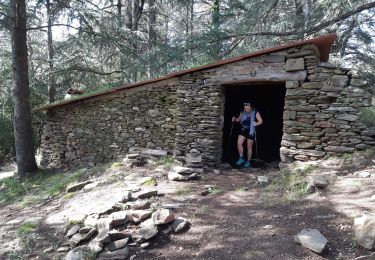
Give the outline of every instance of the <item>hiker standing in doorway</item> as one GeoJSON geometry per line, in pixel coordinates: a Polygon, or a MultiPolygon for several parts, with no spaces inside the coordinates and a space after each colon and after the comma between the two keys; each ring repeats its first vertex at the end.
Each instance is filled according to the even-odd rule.
{"type": "Polygon", "coordinates": [[[257,112],[255,108],[254,109],[249,101],[244,104],[244,109],[237,118],[233,117],[231,122],[240,122],[241,126],[237,141],[237,148],[240,156],[236,164],[237,166],[252,167],[250,162],[252,155],[252,149],[254,141],[256,137],[256,132],[255,128],[263,123],[263,121],[259,112],[257,112]],[[244,150],[243,148],[243,144],[246,139],[247,143],[247,160],[245,160],[243,154],[244,150]]]}

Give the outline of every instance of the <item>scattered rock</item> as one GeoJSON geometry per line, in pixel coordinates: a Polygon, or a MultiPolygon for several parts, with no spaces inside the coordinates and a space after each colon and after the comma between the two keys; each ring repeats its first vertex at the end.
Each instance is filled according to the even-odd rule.
{"type": "Polygon", "coordinates": [[[269,181],[269,177],[267,176],[258,176],[258,178],[257,179],[259,183],[268,183],[269,181]]]}
{"type": "Polygon", "coordinates": [[[181,208],[183,205],[184,204],[176,203],[169,203],[167,204],[163,204],[162,203],[161,208],[168,209],[172,209],[172,210],[181,208]]]}
{"type": "Polygon", "coordinates": [[[129,253],[128,247],[127,247],[111,252],[109,251],[101,253],[98,259],[101,260],[110,260],[125,259],[128,257],[129,253]]]}
{"type": "Polygon", "coordinates": [[[178,233],[182,232],[188,227],[189,223],[185,218],[179,217],[174,220],[174,221],[171,225],[172,229],[173,227],[174,232],[178,233]]]}
{"type": "Polygon", "coordinates": [[[119,201],[123,203],[130,201],[132,197],[132,193],[129,191],[125,191],[123,196],[121,200],[119,201]]]}
{"type": "Polygon", "coordinates": [[[57,252],[66,252],[70,250],[69,246],[63,246],[59,248],[58,247],[57,252]]]}
{"type": "Polygon", "coordinates": [[[127,213],[126,211],[120,211],[112,213],[111,213],[108,218],[110,219],[110,227],[113,227],[125,224],[128,222],[127,213]]]}
{"type": "Polygon", "coordinates": [[[134,217],[138,219],[142,220],[146,219],[150,217],[152,213],[152,210],[131,210],[133,211],[128,211],[129,214],[134,217]]]}
{"type": "Polygon", "coordinates": [[[107,250],[111,251],[115,251],[117,250],[125,247],[129,240],[129,238],[125,238],[123,239],[122,239],[109,243],[106,247],[107,250]]]}
{"type": "Polygon", "coordinates": [[[330,177],[326,175],[314,175],[312,176],[311,177],[311,185],[315,186],[316,187],[321,189],[327,187],[329,185],[330,181],[330,177]]]}
{"type": "Polygon", "coordinates": [[[169,225],[167,228],[161,231],[164,235],[167,235],[173,231],[172,225],[169,225]]]}
{"type": "Polygon", "coordinates": [[[135,201],[137,202],[130,203],[128,204],[132,210],[140,210],[149,209],[151,205],[152,204],[148,201],[135,201]]]}
{"type": "Polygon", "coordinates": [[[111,241],[109,235],[110,225],[111,219],[107,218],[101,218],[103,219],[99,219],[97,223],[98,230],[98,234],[95,238],[94,240],[103,243],[107,243],[111,241]]]}
{"type": "Polygon", "coordinates": [[[67,192],[74,192],[82,189],[86,185],[91,183],[93,182],[89,180],[87,181],[86,181],[78,183],[73,184],[68,186],[66,189],[67,192]]]}
{"type": "Polygon", "coordinates": [[[135,232],[132,237],[135,242],[140,243],[141,243],[148,240],[157,235],[158,231],[158,229],[156,225],[152,224],[151,225],[144,227],[140,229],[135,232]]]}
{"type": "Polygon", "coordinates": [[[85,259],[86,255],[91,253],[90,249],[86,246],[81,246],[74,248],[68,252],[68,253],[65,258],[65,260],[80,260],[85,259]]]}
{"type": "Polygon", "coordinates": [[[308,248],[313,251],[317,253],[322,253],[325,248],[328,241],[317,229],[310,229],[306,228],[308,229],[304,229],[293,238],[295,242],[300,244],[304,247],[308,248]]]}
{"type": "Polygon", "coordinates": [[[102,251],[103,249],[103,245],[102,243],[98,241],[93,240],[91,241],[87,244],[87,247],[94,253],[98,253],[102,251]]]}
{"type": "Polygon", "coordinates": [[[49,247],[49,248],[43,250],[44,255],[45,254],[49,253],[53,251],[53,247],[49,247]]]}
{"type": "Polygon", "coordinates": [[[168,179],[172,181],[188,181],[194,179],[195,179],[199,176],[198,175],[197,173],[192,173],[187,175],[183,175],[178,173],[174,171],[169,171],[168,174],[168,179]]]}
{"type": "Polygon", "coordinates": [[[363,247],[367,249],[371,250],[375,249],[375,215],[365,212],[361,216],[357,217],[354,219],[354,223],[356,238],[359,244],[363,247]]]}
{"type": "Polygon", "coordinates": [[[83,234],[87,233],[93,229],[92,227],[85,227],[87,226],[80,228],[79,233],[83,234]]]}
{"type": "Polygon", "coordinates": [[[72,236],[78,232],[80,228],[80,225],[75,225],[71,227],[67,233],[66,236],[70,238],[72,236]]]}
{"type": "Polygon", "coordinates": [[[140,247],[140,248],[144,249],[150,246],[150,243],[149,242],[145,242],[141,244],[140,247]]]}
{"type": "Polygon", "coordinates": [[[160,209],[152,213],[152,218],[155,224],[156,225],[160,225],[169,223],[175,220],[175,216],[170,210],[166,209],[160,209]]]}
{"type": "Polygon", "coordinates": [[[108,232],[108,234],[111,240],[114,241],[126,238],[131,236],[131,234],[126,230],[119,231],[114,229],[108,232]]]}
{"type": "Polygon", "coordinates": [[[137,194],[137,198],[140,199],[146,199],[150,198],[154,196],[157,196],[158,192],[157,190],[153,189],[151,190],[145,190],[141,191],[137,194]]]}
{"type": "Polygon", "coordinates": [[[87,217],[84,222],[85,227],[86,226],[95,227],[97,225],[97,221],[99,217],[99,215],[97,214],[93,214],[88,216],[87,217]]]}

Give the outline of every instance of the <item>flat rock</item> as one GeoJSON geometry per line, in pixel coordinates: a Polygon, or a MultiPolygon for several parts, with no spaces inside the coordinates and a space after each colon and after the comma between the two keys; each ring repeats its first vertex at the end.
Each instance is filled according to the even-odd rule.
{"type": "Polygon", "coordinates": [[[88,216],[87,217],[84,222],[84,224],[85,226],[94,227],[97,225],[97,221],[99,217],[99,215],[97,214],[93,214],[88,216]]]}
{"type": "Polygon", "coordinates": [[[125,230],[121,230],[121,231],[113,229],[108,232],[108,234],[111,240],[114,241],[130,237],[132,235],[128,232],[130,231],[125,230]]]}
{"type": "Polygon", "coordinates": [[[89,180],[87,181],[86,181],[78,183],[73,184],[68,186],[66,189],[67,192],[74,192],[82,189],[86,185],[91,183],[93,182],[89,180]]]}
{"type": "Polygon", "coordinates": [[[151,225],[144,227],[141,228],[135,232],[132,237],[135,242],[140,243],[141,243],[148,240],[157,235],[158,231],[158,229],[156,225],[152,224],[151,225]]]}
{"type": "Polygon", "coordinates": [[[107,250],[111,251],[115,251],[119,249],[124,248],[127,244],[129,240],[129,238],[125,238],[123,239],[117,240],[108,244],[106,247],[107,250]]]}
{"type": "Polygon", "coordinates": [[[89,248],[86,246],[80,246],[75,248],[74,248],[68,252],[68,253],[65,258],[65,260],[80,260],[85,259],[85,256],[90,253],[91,253],[89,248]]]}
{"type": "Polygon", "coordinates": [[[140,199],[147,199],[152,197],[157,196],[157,190],[153,189],[151,190],[144,190],[137,193],[137,198],[140,199]]]}
{"type": "Polygon", "coordinates": [[[317,229],[310,229],[306,228],[296,235],[295,234],[294,240],[295,242],[300,244],[304,247],[308,248],[313,251],[317,253],[322,253],[328,241],[317,229]]]}
{"type": "Polygon", "coordinates": [[[103,244],[101,242],[92,240],[93,241],[90,241],[87,245],[87,246],[90,250],[91,251],[94,253],[98,253],[102,251],[103,249],[103,244]]]}
{"type": "Polygon", "coordinates": [[[168,179],[172,181],[188,181],[190,180],[195,179],[199,176],[198,175],[197,173],[193,173],[188,175],[183,175],[178,173],[174,171],[169,171],[168,174],[168,179]]]}
{"type": "Polygon", "coordinates": [[[152,218],[156,226],[157,225],[161,225],[169,223],[175,220],[175,215],[168,209],[159,209],[153,213],[152,214],[152,218]]]}
{"type": "Polygon", "coordinates": [[[117,212],[111,213],[108,218],[110,219],[110,227],[113,227],[126,224],[128,222],[127,213],[126,211],[119,211],[117,212]]]}
{"type": "Polygon", "coordinates": [[[98,233],[94,240],[103,243],[107,243],[111,241],[109,235],[110,225],[111,219],[107,218],[101,218],[103,219],[99,219],[97,223],[98,233]]]}
{"type": "Polygon", "coordinates": [[[257,179],[259,183],[268,183],[269,181],[269,177],[267,176],[258,176],[258,178],[257,179]]]}
{"type": "Polygon", "coordinates": [[[110,260],[125,259],[129,256],[129,252],[128,247],[123,248],[112,252],[109,251],[101,253],[98,259],[101,260],[110,260]]]}
{"type": "Polygon", "coordinates": [[[359,244],[363,247],[367,249],[371,250],[375,249],[375,215],[367,212],[366,212],[359,216],[354,219],[354,224],[356,239],[359,244]]]}
{"type": "Polygon", "coordinates": [[[141,220],[144,220],[150,217],[152,213],[152,210],[132,210],[127,212],[129,213],[129,214],[134,217],[141,220]]]}
{"type": "Polygon", "coordinates": [[[185,218],[179,217],[175,219],[171,225],[172,229],[173,227],[174,232],[179,233],[183,232],[187,227],[188,227],[189,223],[185,218]]]}
{"type": "Polygon", "coordinates": [[[71,237],[72,236],[78,232],[80,228],[80,225],[76,225],[72,226],[69,230],[66,235],[67,237],[71,237]]]}
{"type": "Polygon", "coordinates": [[[129,205],[132,210],[140,210],[149,209],[151,205],[152,204],[148,201],[136,201],[134,202],[126,204],[129,205]]]}

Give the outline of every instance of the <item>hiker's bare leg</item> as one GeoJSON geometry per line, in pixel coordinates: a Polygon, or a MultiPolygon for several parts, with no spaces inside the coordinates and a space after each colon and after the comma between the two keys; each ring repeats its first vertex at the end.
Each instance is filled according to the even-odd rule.
{"type": "Polygon", "coordinates": [[[246,138],[244,136],[240,135],[238,135],[237,146],[240,157],[243,157],[243,144],[246,138]]]}
{"type": "Polygon", "coordinates": [[[252,149],[254,141],[250,139],[247,139],[247,157],[249,162],[252,156],[252,149]]]}

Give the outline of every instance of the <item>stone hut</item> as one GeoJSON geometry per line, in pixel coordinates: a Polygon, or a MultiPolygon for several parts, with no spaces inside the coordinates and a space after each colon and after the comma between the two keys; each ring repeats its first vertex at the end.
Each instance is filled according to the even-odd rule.
{"type": "Polygon", "coordinates": [[[37,110],[46,112],[46,121],[43,132],[41,145],[42,165],[53,167],[74,167],[80,165],[91,165],[121,158],[135,147],[167,150],[182,162],[191,151],[200,153],[204,167],[216,167],[235,153],[234,137],[229,136],[232,124],[231,119],[233,115],[238,115],[243,107],[243,102],[250,100],[262,115],[264,124],[257,129],[258,157],[266,161],[278,160],[285,162],[313,160],[339,153],[353,152],[357,149],[365,149],[375,144],[374,131],[368,130],[359,120],[359,109],[370,105],[371,94],[366,90],[366,82],[354,77],[349,69],[337,67],[327,62],[332,45],[337,35],[328,35],[312,39],[292,43],[221,61],[195,68],[177,72],[161,77],[127,85],[102,92],[43,106],[37,110]]]}

